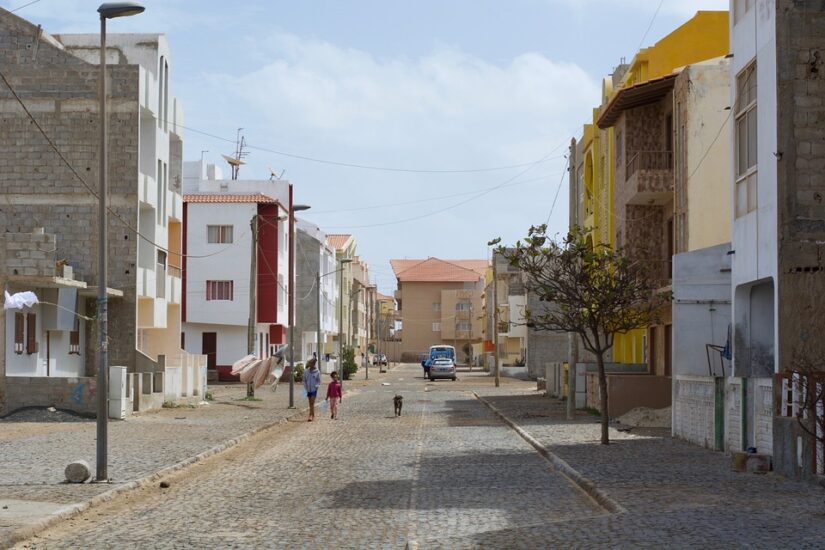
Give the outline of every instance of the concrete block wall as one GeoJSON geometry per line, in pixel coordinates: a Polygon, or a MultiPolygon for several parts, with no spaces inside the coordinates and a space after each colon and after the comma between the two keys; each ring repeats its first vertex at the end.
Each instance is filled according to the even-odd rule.
{"type": "Polygon", "coordinates": [[[10,233],[0,234],[0,238],[4,241],[6,251],[4,265],[5,273],[10,276],[23,276],[54,277],[56,273],[55,257],[56,253],[56,235],[40,232],[32,233],[10,233]]]}
{"type": "Polygon", "coordinates": [[[715,423],[716,409],[716,378],[712,377],[677,375],[673,382],[673,401],[672,432],[674,436],[707,448],[715,449],[716,429],[715,423]]]}
{"type": "MultiPolygon", "coordinates": [[[[44,228],[46,233],[55,235],[55,260],[65,259],[73,268],[76,278],[95,286],[97,277],[97,200],[93,192],[98,186],[99,123],[98,110],[98,68],[64,51],[47,35],[38,41],[38,28],[12,14],[0,18],[0,61],[11,84],[80,178],[61,160],[5,87],[0,87],[0,195],[4,206],[0,212],[0,226],[13,233],[31,234],[35,228],[44,228]]],[[[133,368],[135,357],[136,263],[137,237],[119,218],[132,225],[137,224],[139,203],[137,199],[140,113],[138,101],[139,66],[126,64],[109,66],[110,87],[109,194],[111,207],[115,214],[109,216],[109,286],[124,291],[124,297],[109,300],[110,362],[133,368]]],[[[87,335],[86,374],[93,375],[95,360],[95,330],[88,330],[87,335]]],[[[95,316],[95,299],[87,300],[87,314],[95,316]]],[[[36,269],[46,269],[45,262],[36,269]]]]}
{"type": "Polygon", "coordinates": [[[758,453],[763,454],[773,455],[773,381],[769,378],[755,378],[750,380],[754,387],[754,435],[755,445],[758,453]]]}
{"type": "Polygon", "coordinates": [[[28,406],[54,407],[72,411],[83,414],[95,414],[97,403],[97,379],[91,378],[7,377],[6,382],[7,394],[4,408],[0,408],[0,414],[9,414],[20,408],[28,406]]]}

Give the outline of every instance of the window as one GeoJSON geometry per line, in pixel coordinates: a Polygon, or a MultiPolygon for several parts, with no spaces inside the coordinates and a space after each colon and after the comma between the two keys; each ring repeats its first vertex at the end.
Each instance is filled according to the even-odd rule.
{"type": "Polygon", "coordinates": [[[36,338],[36,314],[32,313],[28,313],[26,316],[26,353],[30,355],[37,353],[38,349],[36,338]]]}
{"type": "Polygon", "coordinates": [[[457,326],[457,330],[460,332],[469,332],[473,329],[470,322],[459,322],[457,326]]]}
{"type": "Polygon", "coordinates": [[[438,303],[433,303],[432,306],[432,310],[435,312],[440,312],[441,310],[441,304],[440,302],[438,303]]]}
{"type": "Polygon", "coordinates": [[[15,313],[15,330],[14,351],[17,355],[22,354],[25,348],[25,315],[22,313],[15,313]]]}
{"type": "Polygon", "coordinates": [[[737,218],[757,209],[757,82],[756,63],[752,63],[737,76],[736,104],[734,109],[735,117],[735,148],[736,190],[735,211],[737,218]]]}
{"type": "Polygon", "coordinates": [[[80,355],[80,335],[78,330],[74,330],[69,332],[69,355],[80,355]]]}
{"type": "Polygon", "coordinates": [[[207,233],[208,243],[213,244],[227,244],[233,242],[233,225],[207,225],[207,233]]]}
{"type": "Polygon", "coordinates": [[[435,332],[440,332],[441,330],[441,323],[439,322],[436,322],[432,323],[432,331],[435,332]]]}
{"type": "Polygon", "coordinates": [[[469,311],[472,305],[468,302],[457,302],[456,305],[456,311],[469,311]]]}
{"type": "Polygon", "coordinates": [[[206,281],[206,301],[221,300],[225,300],[232,301],[234,298],[234,281],[206,281]]]}

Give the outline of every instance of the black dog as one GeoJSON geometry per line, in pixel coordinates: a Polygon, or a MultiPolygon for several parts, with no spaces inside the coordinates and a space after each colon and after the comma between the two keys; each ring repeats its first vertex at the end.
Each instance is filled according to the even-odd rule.
{"type": "Polygon", "coordinates": [[[396,394],[393,399],[394,405],[395,416],[397,417],[401,416],[401,414],[403,403],[403,397],[400,395],[396,394]]]}

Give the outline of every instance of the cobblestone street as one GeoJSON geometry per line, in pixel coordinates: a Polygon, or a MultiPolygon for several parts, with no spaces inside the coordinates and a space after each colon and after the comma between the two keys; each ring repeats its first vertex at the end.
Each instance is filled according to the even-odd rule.
{"type": "Polygon", "coordinates": [[[424,382],[419,368],[409,364],[369,382],[346,383],[340,421],[331,421],[324,413],[312,424],[302,416],[260,433],[232,449],[165,478],[171,486],[163,490],[155,483],[96,507],[18,546],[22,548],[134,547],[150,548],[403,548],[408,544],[422,548],[671,547],[732,548],[821,547],[825,536],[825,509],[822,489],[774,477],[729,473],[725,456],[676,441],[661,432],[612,433],[616,443],[606,448],[597,445],[597,427],[592,416],[582,414],[572,424],[563,420],[562,404],[538,395],[534,384],[506,379],[498,389],[483,373],[464,373],[459,381],[424,382]],[[473,391],[523,428],[627,510],[611,515],[558,471],[474,395],[473,391]],[[392,415],[392,396],[397,392],[405,397],[403,417],[392,415]]]}

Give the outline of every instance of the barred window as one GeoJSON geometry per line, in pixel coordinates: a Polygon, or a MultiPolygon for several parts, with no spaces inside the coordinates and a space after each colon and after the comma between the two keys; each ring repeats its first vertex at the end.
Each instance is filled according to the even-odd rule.
{"type": "Polygon", "coordinates": [[[79,330],[74,330],[69,332],[69,354],[80,355],[80,335],[79,330]]]}

